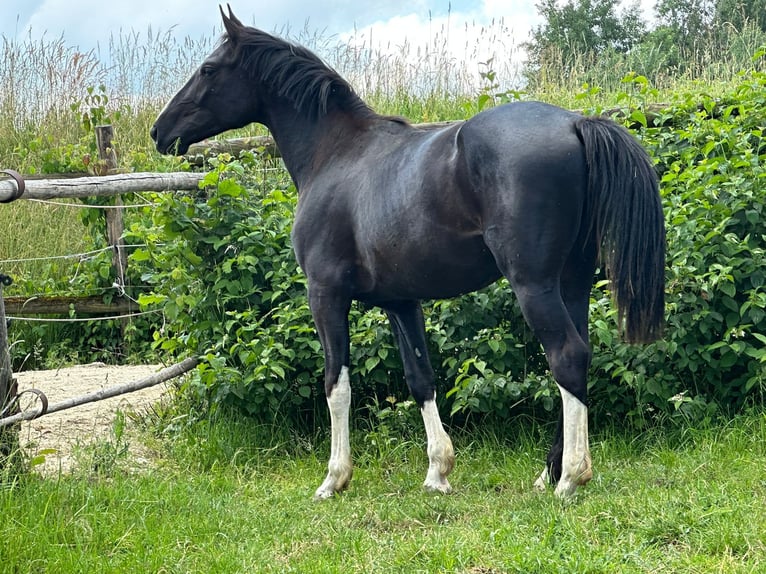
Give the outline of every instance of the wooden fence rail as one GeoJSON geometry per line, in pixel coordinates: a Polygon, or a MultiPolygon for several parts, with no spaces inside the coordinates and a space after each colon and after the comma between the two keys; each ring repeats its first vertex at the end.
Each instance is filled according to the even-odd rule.
{"type": "MultiPolygon", "coordinates": [[[[131,173],[89,177],[53,179],[32,179],[25,182],[26,188],[21,198],[28,199],[78,198],[108,196],[126,193],[197,190],[206,173],[172,172],[169,173],[131,173]]],[[[17,188],[16,181],[10,179],[0,179],[0,201],[6,201],[12,198],[17,188]]]]}
{"type": "Polygon", "coordinates": [[[0,419],[0,428],[25,420],[29,420],[85,404],[102,400],[150,387],[177,377],[195,368],[199,360],[195,358],[189,358],[162,370],[155,374],[133,382],[117,385],[68,399],[34,411],[25,411],[0,419]]]}
{"type": "Polygon", "coordinates": [[[36,297],[14,296],[4,298],[6,313],[10,315],[66,315],[72,310],[78,314],[107,315],[117,315],[139,311],[139,305],[131,300],[124,298],[115,298],[110,302],[105,302],[102,296],[46,296],[36,297]]]}

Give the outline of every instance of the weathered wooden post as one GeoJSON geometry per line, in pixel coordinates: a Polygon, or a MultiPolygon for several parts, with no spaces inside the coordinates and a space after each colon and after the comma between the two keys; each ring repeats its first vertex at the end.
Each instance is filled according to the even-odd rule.
{"type": "MultiPolygon", "coordinates": [[[[3,287],[10,285],[12,281],[11,277],[0,273],[0,417],[14,414],[17,408],[16,402],[17,390],[15,381],[12,375],[12,367],[10,357],[7,330],[7,323],[3,295],[3,287]]],[[[14,426],[7,429],[0,429],[0,471],[8,465],[8,461],[14,461],[19,445],[18,432],[14,426]]],[[[2,173],[10,177],[14,182],[15,188],[9,196],[1,199],[1,203],[8,203],[17,199],[23,195],[25,190],[25,183],[20,174],[13,170],[2,170],[2,173]]]]}
{"type": "MultiPolygon", "coordinates": [[[[4,286],[10,285],[11,278],[0,273],[0,418],[15,414],[19,408],[15,403],[17,392],[16,382],[12,375],[12,368],[9,350],[5,309],[2,290],[4,286]]],[[[6,467],[7,462],[18,449],[18,429],[14,427],[0,428],[0,470],[6,467]]]]}
{"type": "MultiPolygon", "coordinates": [[[[106,210],[106,218],[107,236],[109,244],[114,249],[113,260],[113,268],[120,285],[124,287],[125,274],[127,266],[127,258],[123,236],[124,227],[121,195],[116,195],[114,201],[115,209],[106,210]]],[[[107,175],[113,173],[117,167],[117,158],[113,147],[114,131],[112,125],[102,125],[95,128],[99,160],[97,168],[98,175],[107,175]]]]}
{"type": "MultiPolygon", "coordinates": [[[[123,208],[122,198],[118,193],[114,198],[114,209],[107,209],[105,215],[107,239],[113,251],[113,261],[112,266],[115,277],[114,283],[124,292],[126,281],[127,258],[123,236],[124,231],[123,208]]],[[[108,175],[114,173],[117,167],[117,158],[113,147],[114,131],[112,125],[102,125],[94,127],[96,136],[99,159],[97,171],[99,175],[108,175]]],[[[119,322],[121,337],[120,347],[124,346],[124,336],[128,321],[122,318],[119,322]]]]}

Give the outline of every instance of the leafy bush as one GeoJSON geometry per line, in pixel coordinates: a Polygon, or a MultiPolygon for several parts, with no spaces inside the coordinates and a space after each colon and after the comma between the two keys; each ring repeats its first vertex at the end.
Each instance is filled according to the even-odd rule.
{"type": "MultiPolygon", "coordinates": [[[[657,116],[639,108],[626,115],[632,124],[645,125],[637,132],[657,162],[668,226],[667,323],[664,340],[640,347],[620,342],[605,280],[595,284],[591,303],[591,340],[594,352],[590,383],[595,415],[642,426],[658,418],[698,419],[740,408],[749,398],[763,392],[766,345],[765,245],[766,151],[762,120],[766,115],[766,75],[754,72],[744,76],[725,101],[685,96],[657,116]]],[[[289,233],[297,194],[285,179],[259,178],[251,157],[231,162],[220,162],[206,180],[205,192],[164,198],[150,231],[136,227],[132,232],[159,246],[134,253],[134,263],[151,262],[143,278],[154,286],[152,294],[141,297],[144,305],[161,305],[169,322],[157,336],[157,346],[167,352],[196,354],[204,360],[189,387],[205,405],[233,402],[259,418],[310,421],[325,410],[321,383],[323,359],[305,296],[305,279],[295,264],[289,233]]],[[[449,396],[452,414],[475,414],[504,418],[525,411],[554,409],[558,395],[539,344],[528,329],[505,280],[483,290],[452,300],[432,302],[424,307],[432,355],[441,395],[449,396]]],[[[383,313],[354,306],[350,315],[356,405],[396,404],[408,396],[399,359],[383,313]]],[[[651,90],[645,78],[632,76],[626,80],[644,91],[651,90]]],[[[642,98],[625,97],[629,105],[642,98]]]]}
{"type": "Polygon", "coordinates": [[[603,297],[592,307],[594,355],[593,376],[595,391],[616,416],[627,416],[638,422],[658,411],[694,418],[709,416],[718,408],[737,409],[754,393],[762,393],[766,375],[766,291],[763,286],[766,272],[766,222],[763,215],[766,198],[766,137],[763,119],[766,112],[766,74],[754,72],[745,76],[724,102],[691,95],[668,108],[658,120],[676,127],[650,127],[642,130],[641,137],[657,162],[666,211],[668,251],[667,288],[667,324],[664,340],[640,348],[616,344],[608,316],[611,312],[603,297]],[[623,388],[614,387],[615,378],[625,383],[623,388]]]}

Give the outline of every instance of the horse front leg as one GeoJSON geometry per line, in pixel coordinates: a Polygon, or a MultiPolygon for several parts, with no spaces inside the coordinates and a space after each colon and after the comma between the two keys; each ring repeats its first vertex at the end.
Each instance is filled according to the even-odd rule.
{"type": "Polygon", "coordinates": [[[316,491],[314,495],[315,500],[327,499],[344,490],[351,480],[353,468],[350,450],[349,425],[349,414],[351,395],[349,376],[349,340],[348,317],[350,306],[350,299],[318,290],[309,289],[309,303],[325,355],[325,379],[324,383],[331,423],[331,450],[326,478],[316,491]]]}
{"type": "Polygon", "coordinates": [[[328,463],[328,474],[323,482],[313,495],[317,501],[328,498],[346,489],[352,477],[353,467],[350,451],[349,428],[349,411],[351,394],[347,367],[343,366],[337,381],[331,390],[326,392],[331,421],[331,451],[328,463]]]}
{"type": "Polygon", "coordinates": [[[425,401],[421,407],[421,411],[427,436],[427,452],[429,460],[429,466],[423,486],[427,491],[448,494],[453,490],[447,478],[454,468],[454,450],[451,440],[443,427],[436,404],[434,391],[431,399],[425,401]]]}
{"type": "Polygon", "coordinates": [[[429,460],[429,466],[424,484],[426,490],[435,492],[450,493],[452,489],[447,479],[454,466],[454,451],[452,443],[442,424],[435,399],[434,375],[427,352],[424,323],[421,306],[417,301],[388,304],[385,308],[397,341],[404,367],[406,381],[414,399],[420,407],[427,437],[427,452],[429,460]]]}

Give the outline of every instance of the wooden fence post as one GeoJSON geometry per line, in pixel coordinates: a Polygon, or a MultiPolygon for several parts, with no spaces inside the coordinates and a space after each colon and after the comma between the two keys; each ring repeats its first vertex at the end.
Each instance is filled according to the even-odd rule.
{"type": "MultiPolygon", "coordinates": [[[[107,240],[113,251],[113,261],[112,266],[116,283],[123,292],[126,284],[127,258],[123,236],[124,231],[123,206],[121,197],[118,193],[114,198],[114,209],[107,209],[105,213],[107,240]]],[[[99,156],[98,170],[103,172],[98,175],[107,175],[116,171],[117,165],[116,154],[113,147],[114,131],[112,125],[101,125],[95,127],[95,131],[99,156]]],[[[120,329],[120,351],[124,350],[124,335],[128,323],[125,318],[118,321],[120,329]]]]}
{"type": "MultiPolygon", "coordinates": [[[[113,268],[118,282],[124,288],[127,265],[127,257],[123,238],[124,228],[122,202],[120,195],[116,195],[114,201],[115,209],[108,209],[105,216],[106,218],[107,236],[109,244],[114,249],[113,260],[113,268]]],[[[95,128],[99,158],[97,170],[101,176],[113,173],[117,166],[116,154],[113,147],[114,131],[112,125],[102,125],[95,128]]]]}
{"type": "MultiPolygon", "coordinates": [[[[9,351],[5,310],[2,291],[4,285],[10,284],[10,278],[0,273],[0,409],[1,417],[15,414],[18,409],[12,408],[5,412],[7,406],[12,404],[16,398],[17,390],[15,381],[12,375],[12,368],[9,351]]],[[[13,457],[14,453],[18,451],[18,434],[12,426],[10,429],[0,428],[0,470],[6,467],[6,462],[13,457]]]]}
{"type": "Polygon", "coordinates": [[[0,412],[8,404],[13,397],[11,394],[12,388],[12,374],[8,344],[7,327],[4,302],[2,293],[3,287],[7,282],[6,276],[0,274],[0,412]]]}

